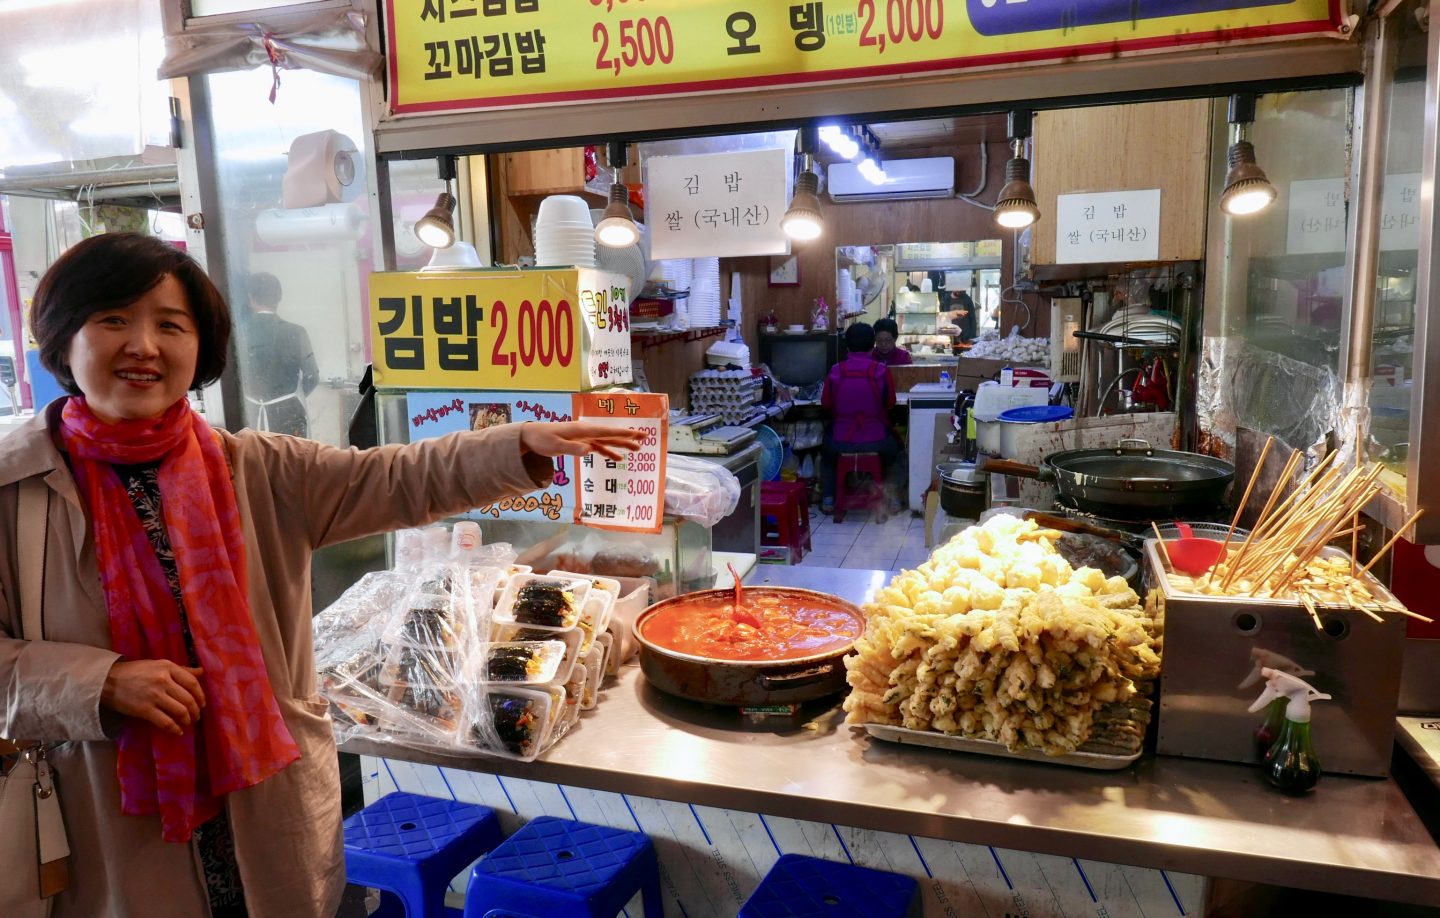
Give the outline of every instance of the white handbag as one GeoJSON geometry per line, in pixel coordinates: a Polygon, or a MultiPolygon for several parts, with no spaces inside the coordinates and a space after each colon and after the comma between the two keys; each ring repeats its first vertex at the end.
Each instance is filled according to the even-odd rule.
{"type": "MultiPolygon", "coordinates": [[[[0,753],[15,760],[0,782],[0,914],[8,918],[44,918],[49,914],[52,897],[69,886],[68,847],[53,770],[43,744],[0,740],[0,753]]],[[[17,637],[35,640],[43,635],[43,585],[48,522],[49,489],[38,476],[21,480],[15,542],[20,579],[21,632],[17,637]]]]}

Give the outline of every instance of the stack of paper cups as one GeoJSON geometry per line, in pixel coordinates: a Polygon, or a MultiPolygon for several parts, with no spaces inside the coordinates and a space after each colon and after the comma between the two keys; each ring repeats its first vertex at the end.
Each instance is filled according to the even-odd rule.
{"type": "Polygon", "coordinates": [[[580,197],[571,195],[553,195],[542,200],[537,214],[534,234],[537,266],[570,265],[592,267],[596,265],[594,231],[588,203],[580,197]]]}

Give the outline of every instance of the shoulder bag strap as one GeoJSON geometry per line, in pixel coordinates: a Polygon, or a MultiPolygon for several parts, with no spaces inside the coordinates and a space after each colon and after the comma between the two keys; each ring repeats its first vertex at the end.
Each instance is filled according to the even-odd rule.
{"type": "Polygon", "coordinates": [[[20,580],[21,636],[29,641],[43,639],[43,584],[48,537],[48,513],[50,489],[39,476],[31,476],[20,481],[16,525],[17,560],[20,580]]]}

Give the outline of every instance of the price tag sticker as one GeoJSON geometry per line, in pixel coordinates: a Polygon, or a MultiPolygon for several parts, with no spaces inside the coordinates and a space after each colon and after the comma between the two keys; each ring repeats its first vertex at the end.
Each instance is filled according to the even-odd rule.
{"type": "Polygon", "coordinates": [[[576,522],[593,528],[654,533],[660,531],[663,520],[666,445],[668,441],[668,396],[662,393],[613,392],[577,394],[572,396],[572,414],[577,419],[626,429],[643,430],[646,435],[642,446],[622,459],[612,460],[596,454],[581,457],[577,467],[575,501],[576,522]]]}

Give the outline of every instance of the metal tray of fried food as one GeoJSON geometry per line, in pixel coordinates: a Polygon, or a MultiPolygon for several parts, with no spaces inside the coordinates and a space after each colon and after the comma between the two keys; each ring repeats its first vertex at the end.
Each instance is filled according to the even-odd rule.
{"type": "Polygon", "coordinates": [[[1113,747],[1085,744],[1073,753],[1050,755],[1039,749],[1023,748],[1012,752],[1004,744],[993,741],[956,736],[928,730],[916,730],[882,724],[864,724],[865,731],[875,738],[900,744],[925,746],[938,749],[1098,770],[1122,770],[1140,758],[1143,750],[1138,748],[1132,752],[1113,747]]]}

